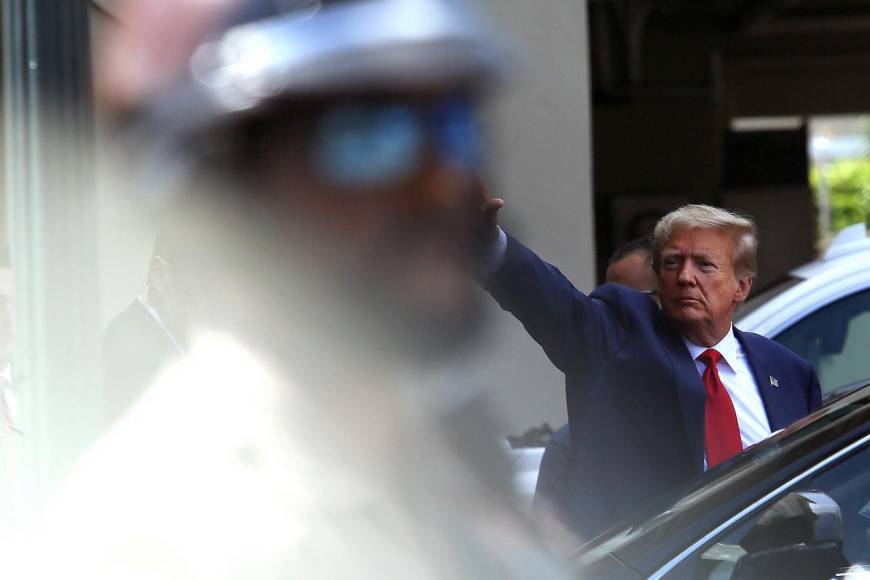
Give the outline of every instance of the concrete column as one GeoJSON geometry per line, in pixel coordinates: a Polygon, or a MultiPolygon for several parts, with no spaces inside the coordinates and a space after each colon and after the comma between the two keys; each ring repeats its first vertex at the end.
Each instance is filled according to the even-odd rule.
{"type": "MultiPolygon", "coordinates": [[[[506,91],[495,99],[493,119],[492,190],[507,201],[502,217],[503,226],[561,269],[583,292],[593,289],[595,278],[592,192],[590,98],[588,60],[587,7],[584,1],[550,0],[531,2],[524,0],[489,0],[488,8],[521,48],[522,62],[506,91]]],[[[492,327],[486,338],[480,361],[480,380],[489,387],[505,421],[504,428],[515,435],[546,420],[555,428],[566,420],[563,375],[555,369],[540,349],[510,315],[494,307],[492,327]]]]}

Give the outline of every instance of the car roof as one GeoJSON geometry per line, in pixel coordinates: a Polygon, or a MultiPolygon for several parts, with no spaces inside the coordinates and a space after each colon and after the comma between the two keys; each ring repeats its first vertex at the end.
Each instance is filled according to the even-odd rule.
{"type": "Polygon", "coordinates": [[[862,222],[849,227],[840,232],[823,258],[807,264],[791,271],[789,277],[752,298],[736,312],[735,322],[741,330],[760,334],[771,337],[818,309],[847,296],[870,287],[870,240],[866,236],[866,227],[862,222]]]}
{"type": "Polygon", "coordinates": [[[603,560],[614,558],[646,576],[716,525],[727,520],[746,506],[804,471],[837,450],[870,433],[870,381],[861,388],[756,445],[734,459],[715,468],[665,499],[637,514],[630,523],[615,527],[578,549],[573,558],[580,571],[603,560]]]}
{"type": "Polygon", "coordinates": [[[838,233],[822,258],[799,267],[791,271],[792,276],[805,279],[814,277],[828,270],[839,268],[845,265],[856,265],[860,264],[866,266],[870,261],[870,240],[867,236],[866,224],[860,223],[846,227],[838,233]]]}

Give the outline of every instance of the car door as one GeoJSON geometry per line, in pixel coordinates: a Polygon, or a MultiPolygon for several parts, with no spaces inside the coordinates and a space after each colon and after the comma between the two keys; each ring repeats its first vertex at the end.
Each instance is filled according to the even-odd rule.
{"type": "Polygon", "coordinates": [[[823,462],[747,507],[731,520],[720,525],[696,544],[688,548],[651,577],[673,579],[728,579],[751,580],[767,578],[824,579],[870,573],[870,435],[830,456],[823,462]]]}

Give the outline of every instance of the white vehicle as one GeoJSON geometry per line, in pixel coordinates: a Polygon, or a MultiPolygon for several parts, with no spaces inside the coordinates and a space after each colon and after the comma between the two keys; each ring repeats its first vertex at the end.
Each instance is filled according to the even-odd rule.
{"type": "Polygon", "coordinates": [[[735,324],[743,331],[754,332],[775,340],[814,364],[817,370],[823,397],[828,401],[853,389],[870,377],[870,243],[864,223],[851,226],[841,231],[822,258],[793,270],[786,279],[749,300],[739,312],[735,324]]]}
{"type": "MultiPolygon", "coordinates": [[[[785,279],[750,299],[738,312],[735,325],[743,331],[753,332],[775,340],[814,364],[817,370],[824,400],[828,402],[865,384],[870,377],[870,244],[864,223],[847,227],[839,233],[823,257],[791,271],[785,279]]],[[[529,504],[534,493],[543,447],[511,450],[511,459],[514,469],[514,485],[522,501],[529,504]]]]}

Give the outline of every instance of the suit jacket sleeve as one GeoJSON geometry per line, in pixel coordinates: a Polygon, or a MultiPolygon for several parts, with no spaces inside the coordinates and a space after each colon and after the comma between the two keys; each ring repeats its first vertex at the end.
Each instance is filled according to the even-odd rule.
{"type": "Polygon", "coordinates": [[[567,425],[555,432],[547,444],[541,461],[532,504],[532,513],[543,513],[549,510],[562,511],[562,498],[566,488],[570,450],[570,432],[567,425]]]}
{"type": "Polygon", "coordinates": [[[523,325],[532,337],[544,350],[554,365],[568,374],[579,364],[609,356],[617,347],[624,334],[623,326],[611,307],[603,301],[588,297],[576,289],[570,281],[555,267],[541,259],[515,239],[509,236],[504,261],[500,269],[483,281],[483,285],[504,310],[511,312],[523,325]]]}

